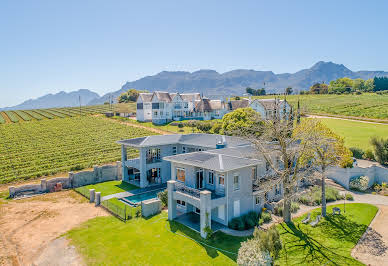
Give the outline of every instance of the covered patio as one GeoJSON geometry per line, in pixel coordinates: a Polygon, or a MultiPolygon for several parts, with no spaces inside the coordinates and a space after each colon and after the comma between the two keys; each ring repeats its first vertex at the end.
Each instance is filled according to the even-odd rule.
{"type": "MultiPolygon", "coordinates": [[[[173,220],[180,223],[199,233],[200,233],[200,215],[193,212],[188,212],[190,213],[185,213],[179,214],[178,212],[178,216],[173,220]]],[[[211,229],[215,232],[223,228],[226,228],[226,226],[212,220],[211,223],[211,229]]]]}

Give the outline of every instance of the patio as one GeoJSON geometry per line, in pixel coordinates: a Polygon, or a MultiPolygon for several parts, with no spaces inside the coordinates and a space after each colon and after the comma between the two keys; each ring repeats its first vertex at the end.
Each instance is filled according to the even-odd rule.
{"type": "MultiPolygon", "coordinates": [[[[192,212],[188,213],[184,213],[176,217],[174,220],[175,221],[188,227],[193,230],[197,232],[200,232],[200,215],[192,212]]],[[[211,227],[214,232],[215,232],[223,228],[225,228],[227,227],[217,222],[212,220],[211,223],[211,227]]]]}

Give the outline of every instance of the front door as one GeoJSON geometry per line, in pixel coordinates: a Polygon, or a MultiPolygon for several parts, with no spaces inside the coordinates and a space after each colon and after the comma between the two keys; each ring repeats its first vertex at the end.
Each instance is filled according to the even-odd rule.
{"type": "Polygon", "coordinates": [[[197,171],[196,176],[196,187],[197,189],[201,189],[203,188],[204,178],[203,169],[201,169],[197,171]]]}

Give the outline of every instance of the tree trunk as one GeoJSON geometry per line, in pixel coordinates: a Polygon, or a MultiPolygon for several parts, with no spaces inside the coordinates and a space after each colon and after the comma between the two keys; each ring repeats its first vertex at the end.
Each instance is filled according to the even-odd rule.
{"type": "Polygon", "coordinates": [[[291,201],[288,196],[286,196],[284,197],[283,208],[283,216],[284,222],[288,223],[291,222],[291,201]]]}
{"type": "Polygon", "coordinates": [[[324,218],[326,215],[326,199],[325,182],[325,175],[323,171],[322,176],[322,197],[321,201],[322,203],[321,214],[324,218]]]}

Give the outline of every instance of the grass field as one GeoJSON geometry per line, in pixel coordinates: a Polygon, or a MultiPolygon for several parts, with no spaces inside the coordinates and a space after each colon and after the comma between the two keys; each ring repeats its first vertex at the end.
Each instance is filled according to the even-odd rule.
{"type": "MultiPolygon", "coordinates": [[[[329,215],[325,218],[321,220],[317,226],[313,228],[309,224],[305,225],[300,222],[305,216],[295,219],[293,224],[281,224],[277,226],[282,239],[283,248],[275,265],[364,265],[351,257],[351,251],[376,215],[378,208],[372,205],[359,203],[346,204],[346,213],[343,212],[343,204],[328,206],[328,213],[331,213],[333,207],[340,207],[342,215],[329,215]]],[[[311,216],[313,220],[320,212],[320,208],[313,210],[311,216]]]]}
{"type": "Polygon", "coordinates": [[[122,192],[128,191],[139,188],[135,186],[125,182],[119,181],[107,181],[109,182],[105,182],[83,186],[88,189],[95,189],[96,192],[101,192],[101,196],[103,197],[104,196],[122,192]]]}
{"type": "MultiPolygon", "coordinates": [[[[323,95],[291,95],[287,96],[287,100],[294,106],[296,107],[297,100],[300,99],[301,107],[305,113],[322,114],[334,115],[349,116],[369,118],[380,119],[388,119],[388,95],[380,95],[373,93],[363,93],[365,94],[357,95],[348,94],[340,95],[331,94],[323,95]]],[[[262,96],[252,98],[272,98],[275,96],[262,96]]]]}
{"type": "MultiPolygon", "coordinates": [[[[131,127],[103,117],[87,116],[78,116],[59,119],[43,119],[39,121],[7,124],[0,125],[0,183],[5,183],[22,179],[27,179],[51,175],[61,172],[65,172],[76,169],[81,169],[91,167],[96,164],[102,164],[121,160],[120,145],[115,143],[117,140],[156,134],[145,129],[131,127]]],[[[137,155],[136,150],[130,150],[128,153],[129,158],[137,155]]]]}
{"type": "Polygon", "coordinates": [[[346,120],[325,118],[326,119],[319,119],[330,128],[337,134],[344,137],[346,147],[356,147],[360,148],[364,150],[371,149],[370,138],[374,136],[388,138],[388,125],[380,124],[362,123],[364,122],[350,121],[346,120]]]}
{"type": "Polygon", "coordinates": [[[42,109],[24,110],[0,111],[0,124],[9,123],[14,123],[23,122],[46,119],[62,118],[78,116],[83,116],[93,114],[97,114],[109,112],[118,112],[125,113],[136,112],[136,103],[123,103],[119,104],[113,104],[111,108],[109,105],[102,105],[88,106],[76,107],[58,108],[42,109]]]}
{"type": "MultiPolygon", "coordinates": [[[[168,221],[166,212],[147,219],[139,218],[130,220],[124,223],[113,217],[100,217],[88,221],[78,228],[69,231],[66,235],[76,247],[88,265],[105,265],[113,262],[119,265],[226,265],[235,265],[239,246],[246,238],[233,237],[219,232],[209,240],[200,239],[199,234],[178,223],[168,221]],[[208,245],[222,249],[222,251],[213,248],[208,245]]],[[[345,215],[328,216],[328,218],[324,219],[314,228],[309,225],[300,224],[302,217],[294,220],[294,224],[287,225],[283,224],[278,226],[284,248],[281,252],[280,257],[276,260],[275,265],[334,265],[327,260],[333,261],[337,265],[363,265],[351,257],[350,252],[366,229],[377,212],[377,207],[367,204],[347,204],[345,215]]],[[[312,216],[315,217],[320,211],[320,207],[313,211],[312,216]]],[[[343,204],[337,206],[343,211],[343,204]]],[[[333,206],[328,206],[329,213],[333,206]]]]}

